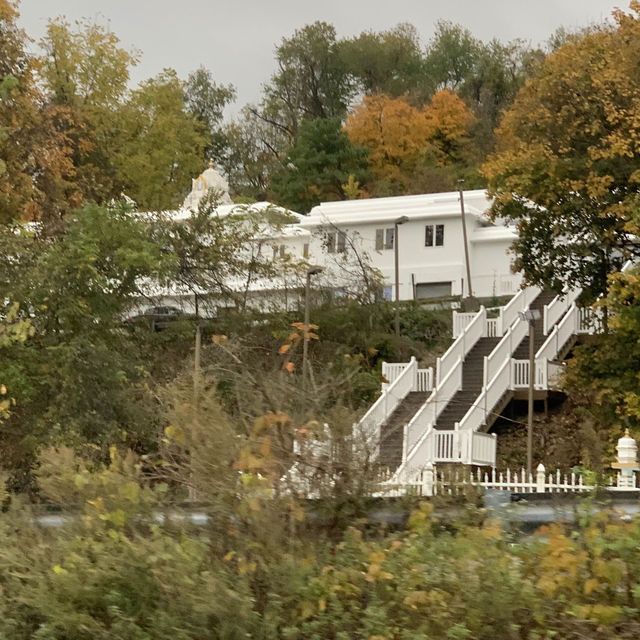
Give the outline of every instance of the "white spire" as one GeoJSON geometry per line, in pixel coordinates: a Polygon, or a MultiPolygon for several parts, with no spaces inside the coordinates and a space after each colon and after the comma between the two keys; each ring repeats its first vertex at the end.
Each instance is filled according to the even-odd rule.
{"type": "Polygon", "coordinates": [[[219,172],[215,170],[212,158],[209,162],[209,167],[197,178],[192,180],[192,189],[185,199],[183,205],[184,209],[197,209],[200,200],[208,190],[216,190],[220,195],[220,204],[234,204],[229,194],[229,186],[227,181],[219,172]]]}

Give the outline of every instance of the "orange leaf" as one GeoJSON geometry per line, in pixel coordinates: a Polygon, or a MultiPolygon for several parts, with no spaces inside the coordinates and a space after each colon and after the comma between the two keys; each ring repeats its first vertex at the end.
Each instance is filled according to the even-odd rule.
{"type": "Polygon", "coordinates": [[[284,344],[280,346],[279,351],[280,354],[285,354],[290,350],[291,346],[291,344],[284,344]]]}
{"type": "Polygon", "coordinates": [[[295,367],[294,363],[289,361],[284,366],[284,367],[287,371],[291,373],[293,372],[295,367]]]}

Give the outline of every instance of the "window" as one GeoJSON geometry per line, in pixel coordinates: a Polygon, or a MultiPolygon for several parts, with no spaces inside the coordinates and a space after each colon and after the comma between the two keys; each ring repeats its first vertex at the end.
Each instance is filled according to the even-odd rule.
{"type": "Polygon", "coordinates": [[[303,246],[303,256],[304,258],[308,258],[309,256],[309,243],[305,243],[303,246]]]}
{"type": "Polygon", "coordinates": [[[327,234],[327,249],[329,253],[344,252],[346,248],[346,236],[345,232],[341,231],[332,231],[327,234]]]}
{"type": "Polygon", "coordinates": [[[425,247],[434,247],[434,239],[435,241],[435,246],[443,246],[444,242],[444,225],[427,225],[425,228],[425,247]]]}
{"type": "Polygon", "coordinates": [[[376,229],[376,250],[390,249],[394,249],[394,238],[395,232],[394,228],[389,228],[385,229],[376,229]]]}

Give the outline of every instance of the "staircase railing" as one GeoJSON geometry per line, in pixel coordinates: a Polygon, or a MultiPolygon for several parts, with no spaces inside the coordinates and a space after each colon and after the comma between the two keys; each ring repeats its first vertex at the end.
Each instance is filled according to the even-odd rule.
{"type": "Polygon", "coordinates": [[[462,463],[474,465],[495,467],[496,461],[497,439],[495,434],[489,434],[467,431],[457,428],[453,430],[441,430],[433,429],[426,433],[421,441],[418,455],[413,455],[404,462],[395,473],[390,483],[405,482],[427,464],[442,463],[462,463]]]}
{"type": "Polygon", "coordinates": [[[465,327],[463,331],[456,339],[443,356],[437,359],[436,368],[436,387],[446,377],[459,359],[463,361],[467,354],[475,345],[479,339],[485,335],[486,327],[486,309],[482,306],[471,322],[465,327]]]}
{"type": "Polygon", "coordinates": [[[531,286],[520,290],[509,302],[507,305],[501,308],[498,318],[497,329],[499,336],[503,336],[513,322],[518,317],[518,313],[527,309],[531,303],[542,291],[538,286],[531,286]]]}
{"type": "Polygon", "coordinates": [[[579,296],[582,291],[581,287],[569,291],[561,295],[556,296],[550,303],[544,306],[543,311],[543,331],[544,335],[548,335],[549,331],[556,325],[564,313],[566,313],[573,303],[579,296]]]}
{"type": "MultiPolygon", "coordinates": [[[[382,376],[385,381],[381,383],[381,388],[384,392],[412,363],[392,363],[382,362],[382,376]]],[[[430,392],[433,388],[433,367],[423,369],[415,369],[415,377],[413,386],[411,392],[430,392]]]]}
{"type": "Polygon", "coordinates": [[[379,450],[380,428],[407,395],[413,389],[417,368],[417,360],[412,356],[410,363],[390,385],[385,389],[359,422],[357,426],[368,443],[375,447],[376,455],[379,450]]]}
{"type": "MultiPolygon", "coordinates": [[[[476,319],[478,313],[461,313],[454,311],[453,314],[453,329],[452,333],[454,339],[458,338],[464,331],[468,325],[476,319]]],[[[484,337],[497,337],[498,322],[498,318],[492,318],[490,319],[486,319],[486,324],[484,337]]]]}
{"type": "Polygon", "coordinates": [[[416,369],[416,377],[413,389],[411,390],[414,392],[428,392],[432,391],[433,387],[434,372],[432,367],[425,369],[416,369]]]}
{"type": "Polygon", "coordinates": [[[489,384],[484,386],[477,398],[458,424],[461,430],[474,432],[487,422],[487,417],[494,409],[506,391],[510,390],[511,380],[511,358],[506,358],[496,373],[490,381],[489,384]]]}
{"type": "Polygon", "coordinates": [[[556,358],[566,343],[574,334],[578,333],[579,317],[579,310],[574,301],[560,322],[556,324],[551,332],[536,354],[536,361],[541,360],[552,360],[556,358]]]}
{"type": "Polygon", "coordinates": [[[413,448],[417,445],[421,438],[433,425],[446,405],[462,387],[462,359],[458,358],[457,362],[442,382],[434,388],[427,400],[416,413],[405,428],[404,447],[403,459],[410,455],[413,448]]]}
{"type": "Polygon", "coordinates": [[[528,321],[517,318],[512,324],[502,338],[489,355],[484,357],[483,385],[486,386],[493,378],[501,368],[505,360],[509,359],[527,334],[528,330],[528,321]]]}
{"type": "Polygon", "coordinates": [[[478,314],[475,312],[467,312],[461,313],[454,310],[453,313],[453,325],[452,329],[453,337],[455,340],[475,318],[478,314]]]}

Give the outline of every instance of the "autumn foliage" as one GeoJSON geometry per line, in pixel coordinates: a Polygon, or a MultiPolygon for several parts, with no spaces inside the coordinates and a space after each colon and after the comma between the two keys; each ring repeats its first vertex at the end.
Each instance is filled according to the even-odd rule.
{"type": "Polygon", "coordinates": [[[449,165],[459,160],[460,149],[474,121],[474,117],[462,100],[456,94],[444,89],[433,96],[430,104],[418,109],[402,98],[393,98],[384,94],[368,95],[346,120],[345,128],[353,143],[370,149],[369,162],[376,179],[390,184],[399,192],[410,187],[414,174],[420,167],[431,164],[437,166],[449,165]]]}

